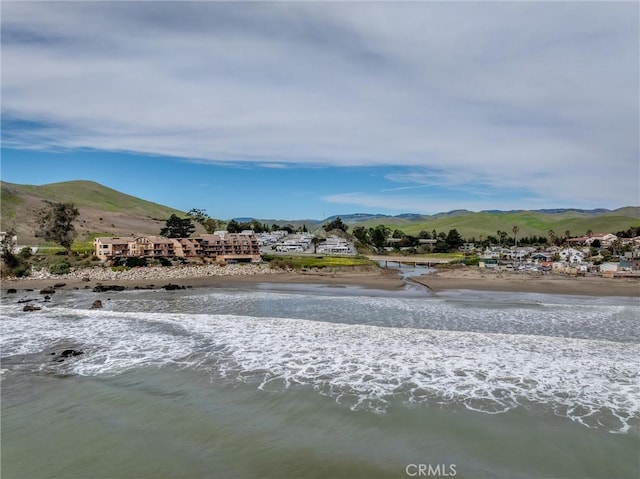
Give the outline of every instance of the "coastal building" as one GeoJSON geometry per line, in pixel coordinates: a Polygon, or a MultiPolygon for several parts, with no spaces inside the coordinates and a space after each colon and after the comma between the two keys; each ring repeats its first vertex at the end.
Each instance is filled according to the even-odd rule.
{"type": "Polygon", "coordinates": [[[318,245],[317,250],[317,254],[351,254],[351,244],[346,240],[336,236],[329,236],[322,244],[318,245]]]}
{"type": "Polygon", "coordinates": [[[580,251],[573,248],[567,248],[560,251],[559,255],[562,260],[568,262],[572,264],[581,263],[584,261],[584,252],[580,251]]]}
{"type": "Polygon", "coordinates": [[[213,234],[207,234],[192,238],[168,238],[160,236],[140,236],[133,239],[117,237],[99,237],[94,239],[94,254],[103,261],[107,261],[120,257],[169,258],[210,258],[217,261],[238,260],[259,261],[261,258],[257,238],[253,232],[231,233],[221,231],[213,234]]]}
{"type": "Polygon", "coordinates": [[[94,255],[104,262],[115,257],[129,256],[129,244],[132,238],[112,237],[98,237],[93,240],[94,250],[94,255]]]}
{"type": "Polygon", "coordinates": [[[128,244],[128,256],[151,258],[161,258],[159,257],[169,258],[176,257],[176,242],[179,246],[179,243],[177,240],[159,236],[142,236],[136,238],[128,244]]]}
{"type": "Polygon", "coordinates": [[[217,231],[213,234],[205,234],[193,239],[199,244],[199,248],[202,256],[224,261],[229,260],[242,260],[259,261],[261,258],[258,240],[253,231],[244,231],[240,233],[229,233],[225,231],[217,231]]]}

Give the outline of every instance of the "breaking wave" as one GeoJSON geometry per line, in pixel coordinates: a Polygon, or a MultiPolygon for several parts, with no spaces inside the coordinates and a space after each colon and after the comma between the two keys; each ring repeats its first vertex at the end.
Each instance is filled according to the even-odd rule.
{"type": "MultiPolygon", "coordinates": [[[[637,343],[525,333],[526,327],[517,334],[428,328],[429,320],[416,327],[410,321],[401,327],[376,324],[333,322],[292,317],[162,311],[167,305],[158,301],[154,312],[90,310],[55,306],[34,314],[3,312],[0,323],[3,367],[49,373],[87,375],[116,375],[134,368],[173,366],[208,370],[213,380],[252,382],[265,391],[283,391],[293,385],[306,385],[352,409],[382,413],[397,404],[452,405],[492,415],[515,409],[541,406],[588,427],[605,428],[612,432],[627,432],[640,424],[640,392],[638,366],[640,347],[637,343]],[[50,361],[50,353],[62,347],[80,348],[84,354],[59,363],[50,361]]],[[[408,302],[377,298],[351,299],[352,308],[395,309],[407,314],[408,302]]],[[[428,308],[456,310],[459,318],[467,314],[484,314],[490,324],[500,312],[476,307],[474,313],[465,305],[432,301],[428,308]]],[[[534,319],[515,307],[508,317],[523,324],[534,319]]],[[[550,318],[545,312],[544,321],[571,321],[569,309],[550,318]]],[[[200,296],[175,298],[179,301],[201,301],[206,301],[200,296]]]]}

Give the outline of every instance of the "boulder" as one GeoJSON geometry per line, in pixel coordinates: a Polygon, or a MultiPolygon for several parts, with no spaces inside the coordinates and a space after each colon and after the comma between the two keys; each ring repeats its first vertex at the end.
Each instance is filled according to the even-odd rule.
{"type": "Polygon", "coordinates": [[[84,352],[82,351],[77,350],[73,349],[67,349],[58,354],[54,352],[50,354],[55,357],[51,360],[58,362],[62,362],[66,359],[72,357],[78,356],[84,354],[84,352]]]}
{"type": "Polygon", "coordinates": [[[118,285],[98,285],[93,288],[93,292],[98,292],[117,291],[122,291],[126,289],[124,286],[118,285]]]}
{"type": "Polygon", "coordinates": [[[7,290],[7,293],[10,294],[15,294],[17,293],[17,289],[11,288],[7,290]]]}
{"type": "Polygon", "coordinates": [[[47,287],[49,288],[45,288],[41,289],[39,293],[42,294],[48,295],[53,294],[55,294],[55,289],[52,287],[47,287]]]}
{"type": "Polygon", "coordinates": [[[57,288],[61,288],[67,285],[65,284],[67,283],[57,283],[52,287],[57,288]]]}
{"type": "Polygon", "coordinates": [[[183,286],[178,285],[170,283],[161,287],[165,290],[167,291],[184,289],[187,289],[183,286]]]}
{"type": "Polygon", "coordinates": [[[95,300],[92,304],[91,309],[99,309],[103,307],[103,305],[101,301],[99,300],[95,300]]]}
{"type": "Polygon", "coordinates": [[[24,306],[23,311],[25,312],[29,312],[41,310],[41,308],[40,307],[29,304],[28,304],[24,306]]]}

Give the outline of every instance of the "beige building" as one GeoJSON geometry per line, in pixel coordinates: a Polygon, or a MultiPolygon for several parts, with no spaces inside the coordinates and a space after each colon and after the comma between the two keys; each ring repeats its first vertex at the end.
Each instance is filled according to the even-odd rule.
{"type": "Polygon", "coordinates": [[[248,259],[257,261],[261,258],[257,236],[253,232],[231,233],[224,231],[219,231],[213,234],[205,234],[195,238],[199,243],[202,256],[225,260],[235,259],[236,260],[244,260],[248,259]]]}
{"type": "Polygon", "coordinates": [[[130,238],[114,237],[98,237],[94,239],[94,255],[104,261],[116,257],[125,256],[129,256],[128,250],[129,246],[130,238]]]}
{"type": "Polygon", "coordinates": [[[233,260],[242,260],[259,261],[261,257],[257,237],[253,232],[233,233],[222,231],[214,234],[207,234],[192,238],[183,238],[175,239],[158,236],[140,236],[135,238],[107,237],[99,237],[94,239],[94,254],[103,261],[121,257],[170,258],[199,258],[206,257],[220,261],[233,260]]]}

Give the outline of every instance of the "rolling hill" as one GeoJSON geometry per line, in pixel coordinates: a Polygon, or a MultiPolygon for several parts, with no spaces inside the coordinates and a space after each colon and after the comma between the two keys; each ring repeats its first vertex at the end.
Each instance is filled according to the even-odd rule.
{"type": "Polygon", "coordinates": [[[20,244],[40,244],[35,235],[37,224],[35,212],[45,207],[44,201],[63,202],[72,202],[81,212],[76,224],[79,234],[79,240],[87,240],[97,235],[128,236],[134,234],[157,234],[164,225],[164,221],[172,214],[183,216],[183,212],[122,193],[91,181],[70,181],[39,186],[23,185],[1,182],[1,227],[3,231],[15,227],[20,244]]]}
{"type": "Polygon", "coordinates": [[[368,227],[383,224],[393,229],[401,229],[405,234],[416,235],[423,230],[430,232],[434,230],[445,233],[454,228],[465,238],[495,235],[498,230],[505,231],[511,236],[513,226],[519,226],[519,236],[547,236],[550,229],[559,235],[564,235],[568,230],[572,236],[584,235],[589,230],[595,233],[606,232],[616,232],[640,225],[640,207],[626,207],[614,211],[606,210],[582,211],[568,210],[555,210],[551,213],[540,211],[491,211],[475,212],[467,211],[463,213],[458,211],[453,214],[441,214],[408,220],[394,216],[382,220],[377,218],[350,224],[368,227]]]}
{"type": "MultiPolygon", "coordinates": [[[[45,206],[44,201],[72,202],[79,208],[80,216],[76,224],[80,234],[78,240],[85,241],[99,235],[129,236],[139,234],[158,234],[166,219],[172,214],[183,216],[184,212],[128,195],[90,181],[70,181],[39,186],[13,184],[1,182],[1,230],[15,227],[21,244],[38,244],[39,240],[34,236],[37,225],[34,213],[45,206]]],[[[352,229],[356,226],[372,227],[381,224],[414,236],[422,230],[444,232],[454,228],[465,238],[495,235],[497,230],[506,231],[510,236],[513,226],[519,226],[519,236],[547,236],[549,230],[553,230],[559,235],[564,235],[567,230],[573,235],[583,235],[589,230],[595,233],[621,231],[640,224],[640,207],[630,206],[611,211],[606,209],[586,210],[560,209],[528,211],[488,211],[476,212],[465,210],[458,210],[432,215],[423,215],[410,213],[394,216],[379,214],[348,214],[339,216],[352,229]]],[[[311,231],[322,226],[323,220],[258,220],[269,225],[276,223],[281,225],[290,224],[296,227],[304,225],[311,231]]]]}

